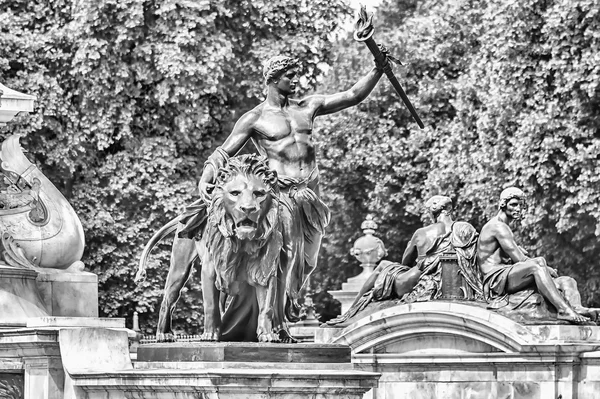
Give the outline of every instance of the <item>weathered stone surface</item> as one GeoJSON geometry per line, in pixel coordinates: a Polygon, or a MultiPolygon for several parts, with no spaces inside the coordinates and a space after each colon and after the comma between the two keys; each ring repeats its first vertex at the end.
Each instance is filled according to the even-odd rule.
{"type": "Polygon", "coordinates": [[[391,398],[398,399],[498,398],[519,399],[530,398],[597,399],[600,377],[600,327],[567,325],[524,325],[480,307],[463,303],[436,301],[393,306],[369,315],[342,329],[324,328],[315,336],[319,339],[327,338],[332,342],[349,344],[353,349],[353,363],[357,369],[382,373],[379,387],[373,391],[373,399],[391,398]]]}
{"type": "Polygon", "coordinates": [[[54,316],[77,317],[98,317],[98,280],[97,275],[89,272],[80,271],[74,272],[67,270],[41,269],[37,278],[37,284],[48,313],[54,316]]]}
{"type": "Polygon", "coordinates": [[[125,319],[121,318],[107,318],[85,317],[64,317],[49,316],[43,317],[31,318],[27,320],[27,328],[57,328],[74,327],[81,328],[85,327],[90,328],[118,328],[125,329],[125,319]]]}
{"type": "Polygon", "coordinates": [[[4,373],[0,371],[0,398],[13,399],[24,399],[24,379],[23,374],[19,373],[18,374],[12,373],[4,373]]]}
{"type": "Polygon", "coordinates": [[[341,345],[321,344],[279,344],[228,342],[194,342],[192,343],[163,343],[140,345],[137,356],[138,361],[183,361],[240,362],[279,362],[302,363],[350,363],[350,347],[341,345]]]}
{"type": "Polygon", "coordinates": [[[21,269],[0,265],[0,327],[10,327],[25,326],[28,317],[39,317],[48,315],[36,284],[37,272],[33,270],[21,269]]]}
{"type": "Polygon", "coordinates": [[[89,399],[144,398],[169,399],[230,399],[237,398],[260,399],[270,398],[277,399],[298,398],[321,399],[361,399],[364,393],[377,385],[378,374],[353,371],[336,371],[287,370],[282,368],[265,370],[237,369],[193,370],[188,371],[160,370],[129,371],[110,373],[102,373],[72,374],[76,387],[85,393],[89,399]]]}

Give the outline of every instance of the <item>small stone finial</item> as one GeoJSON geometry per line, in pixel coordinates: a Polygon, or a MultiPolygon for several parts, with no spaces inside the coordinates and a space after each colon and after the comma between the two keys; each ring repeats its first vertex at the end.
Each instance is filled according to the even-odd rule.
{"type": "Polygon", "coordinates": [[[137,311],[134,311],[133,316],[133,325],[132,329],[137,333],[141,332],[140,331],[139,322],[139,315],[137,311]]]}
{"type": "Polygon", "coordinates": [[[361,229],[362,229],[364,234],[368,234],[370,235],[374,234],[378,227],[377,223],[374,220],[373,215],[369,214],[366,218],[361,225],[361,229]]]}

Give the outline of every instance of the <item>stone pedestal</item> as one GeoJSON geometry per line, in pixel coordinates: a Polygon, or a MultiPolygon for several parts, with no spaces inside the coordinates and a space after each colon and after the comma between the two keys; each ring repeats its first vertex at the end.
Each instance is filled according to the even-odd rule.
{"type": "Polygon", "coordinates": [[[50,269],[28,269],[12,267],[0,264],[0,328],[14,328],[26,326],[28,318],[49,316],[80,317],[98,317],[98,280],[95,274],[87,272],[74,272],[50,269]]]}
{"type": "Polygon", "coordinates": [[[377,225],[374,221],[372,215],[368,215],[365,220],[361,225],[364,235],[356,240],[350,253],[357,258],[363,270],[358,276],[348,278],[347,282],[342,284],[342,289],[337,291],[328,291],[332,296],[341,303],[341,313],[344,314],[349,308],[358,294],[363,285],[372,274],[376,266],[387,253],[385,246],[381,240],[373,235],[377,229],[377,225]]]}
{"type": "Polygon", "coordinates": [[[0,265],[0,328],[12,328],[25,326],[28,318],[33,317],[39,317],[48,315],[36,284],[37,272],[33,270],[23,269],[0,265]]]}
{"type": "Polygon", "coordinates": [[[368,315],[345,328],[322,328],[315,337],[317,342],[328,342],[351,345],[354,365],[360,370],[383,373],[379,385],[373,392],[373,398],[413,399],[418,398],[438,399],[455,398],[485,399],[492,398],[531,399],[559,398],[564,399],[597,399],[600,386],[600,326],[552,325],[524,325],[481,307],[464,302],[431,301],[394,306],[368,315]]]}
{"type": "Polygon", "coordinates": [[[68,370],[77,394],[76,398],[97,399],[111,399],[137,397],[150,397],[158,399],[195,399],[199,397],[208,399],[241,398],[255,399],[274,398],[282,399],[301,398],[324,399],[362,399],[364,394],[377,384],[378,374],[354,370],[350,361],[350,352],[348,346],[320,344],[198,343],[142,344],[138,350],[138,361],[133,364],[133,369],[105,371],[85,370],[68,370]]]}
{"type": "Polygon", "coordinates": [[[14,396],[14,398],[33,399],[65,399],[65,388],[68,382],[68,374],[65,374],[65,365],[85,365],[93,367],[104,359],[114,358],[123,351],[127,351],[127,341],[128,333],[123,319],[75,318],[41,317],[27,320],[27,327],[9,330],[0,332],[0,397],[13,398],[13,396],[3,396],[2,385],[12,381],[2,376],[11,376],[23,381],[22,396],[14,396]],[[82,331],[94,331],[86,336],[79,335],[73,336],[73,332],[82,331]],[[105,346],[99,347],[98,342],[105,342],[105,346]],[[119,339],[113,339],[116,334],[119,339]]]}
{"type": "Polygon", "coordinates": [[[98,280],[97,275],[89,272],[81,271],[72,272],[68,270],[41,269],[37,278],[37,285],[49,315],[55,316],[72,317],[98,317],[98,280]]]}
{"type": "Polygon", "coordinates": [[[291,344],[275,343],[271,344],[265,343],[237,342],[190,342],[188,343],[160,343],[139,345],[138,354],[138,361],[143,362],[222,362],[253,363],[257,362],[268,363],[325,363],[346,364],[351,362],[351,352],[349,346],[330,344],[313,344],[303,343],[291,344]]]}
{"type": "Polygon", "coordinates": [[[137,352],[140,361],[132,362],[129,356],[128,335],[122,319],[74,318],[46,317],[29,320],[27,328],[0,332],[0,398],[6,385],[21,390],[22,394],[14,397],[26,399],[107,399],[150,398],[159,399],[236,398],[263,399],[267,398],[362,399],[364,394],[376,386],[380,374],[355,370],[350,361],[350,350],[348,346],[332,344],[185,343],[141,345],[137,352]]]}

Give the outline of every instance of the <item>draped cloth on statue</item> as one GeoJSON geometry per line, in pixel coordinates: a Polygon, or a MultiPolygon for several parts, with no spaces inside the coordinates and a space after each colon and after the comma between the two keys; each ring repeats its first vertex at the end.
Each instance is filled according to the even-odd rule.
{"type": "Polygon", "coordinates": [[[421,276],[417,284],[412,291],[399,298],[394,288],[396,280],[412,267],[388,261],[381,261],[377,269],[379,273],[372,288],[365,293],[346,313],[326,323],[332,325],[343,323],[356,315],[367,307],[371,302],[398,299],[403,302],[425,301],[435,299],[441,295],[441,277],[440,258],[442,254],[452,252],[456,253],[461,274],[465,277],[465,281],[478,293],[482,294],[482,284],[476,264],[476,246],[478,234],[472,226],[465,222],[454,222],[449,233],[437,237],[429,242],[423,253],[419,255],[415,266],[421,270],[421,276]]]}
{"type": "Polygon", "coordinates": [[[392,299],[397,298],[394,289],[394,284],[397,277],[411,269],[410,267],[397,263],[384,260],[378,265],[379,273],[372,288],[366,292],[349,308],[347,312],[327,322],[328,325],[336,325],[345,322],[356,315],[367,307],[371,302],[382,301],[388,299],[392,299]]]}
{"type": "Polygon", "coordinates": [[[316,167],[306,179],[299,179],[281,175],[278,178],[280,190],[280,203],[282,207],[281,215],[284,233],[284,249],[282,253],[282,265],[289,265],[286,286],[288,295],[294,300],[298,299],[301,288],[316,265],[321,242],[326,227],[329,223],[331,215],[328,206],[320,199],[318,181],[319,173],[316,167]]]}
{"type": "Polygon", "coordinates": [[[199,198],[199,199],[188,205],[180,216],[179,222],[183,226],[179,229],[178,234],[179,238],[186,238],[199,240],[204,229],[208,218],[207,211],[207,207],[203,199],[199,198]]]}
{"type": "Polygon", "coordinates": [[[451,253],[456,254],[460,274],[468,287],[472,290],[475,298],[481,299],[483,295],[483,289],[481,275],[478,269],[476,255],[478,234],[473,226],[466,222],[458,221],[453,223],[451,230],[448,234],[438,237],[429,248],[423,260],[418,260],[418,265],[423,271],[418,283],[412,291],[401,299],[407,303],[438,299],[442,294],[442,271],[440,267],[440,255],[451,253]]]}
{"type": "Polygon", "coordinates": [[[536,303],[540,302],[537,298],[533,298],[537,290],[523,290],[509,295],[506,291],[506,285],[508,280],[508,276],[514,266],[509,259],[502,259],[506,264],[500,264],[492,268],[483,278],[484,296],[488,304],[487,309],[498,310],[504,308],[503,311],[511,311],[520,309],[526,307],[528,303],[532,301],[536,303]]]}

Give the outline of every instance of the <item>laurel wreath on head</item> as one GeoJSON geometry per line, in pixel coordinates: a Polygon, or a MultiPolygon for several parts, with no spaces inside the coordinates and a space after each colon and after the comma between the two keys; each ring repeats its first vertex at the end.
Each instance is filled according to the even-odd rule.
{"type": "Polygon", "coordinates": [[[267,61],[264,67],[263,71],[263,75],[265,79],[265,83],[267,84],[284,72],[299,65],[299,60],[294,58],[282,56],[276,56],[267,61]]]}

